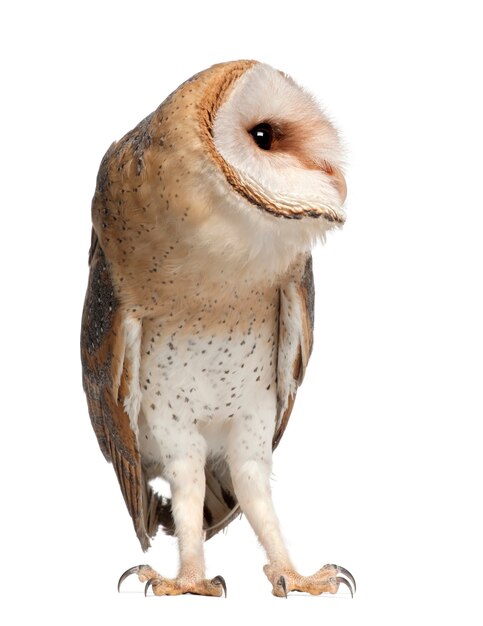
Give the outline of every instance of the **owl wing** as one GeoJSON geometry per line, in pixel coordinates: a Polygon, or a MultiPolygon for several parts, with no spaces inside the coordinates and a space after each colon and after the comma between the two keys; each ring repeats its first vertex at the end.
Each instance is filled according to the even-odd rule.
{"type": "Polygon", "coordinates": [[[311,254],[306,259],[304,271],[300,280],[288,283],[280,292],[277,379],[277,391],[278,407],[276,425],[273,441],[273,450],[278,445],[287,425],[294,404],[297,391],[303,379],[312,349],[313,341],[314,311],[314,286],[311,254]]]}
{"type": "Polygon", "coordinates": [[[129,417],[123,407],[133,370],[125,348],[124,327],[124,317],[115,294],[108,264],[94,230],[89,255],[90,273],[82,319],[81,342],[81,353],[84,389],[86,394],[91,421],[101,449],[106,459],[113,464],[126,505],[132,518],[135,529],[143,550],[150,546],[149,538],[154,536],[160,523],[172,531],[173,525],[169,504],[151,490],[143,470],[135,434],[131,428],[129,417]]]}

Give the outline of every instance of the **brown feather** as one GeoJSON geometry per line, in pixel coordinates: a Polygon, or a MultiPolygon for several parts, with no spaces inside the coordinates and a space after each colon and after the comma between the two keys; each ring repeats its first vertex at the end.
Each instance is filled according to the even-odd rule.
{"type": "Polygon", "coordinates": [[[84,389],[86,393],[91,421],[101,449],[107,460],[112,461],[127,508],[132,518],[137,535],[144,550],[150,546],[149,538],[154,536],[160,523],[170,530],[173,526],[169,504],[154,493],[148,484],[142,468],[136,440],[123,404],[129,376],[129,362],[124,361],[124,352],[122,326],[122,312],[111,280],[109,267],[95,235],[91,247],[91,268],[82,321],[81,344],[84,389]],[[122,367],[123,373],[120,385],[116,384],[122,367]]]}

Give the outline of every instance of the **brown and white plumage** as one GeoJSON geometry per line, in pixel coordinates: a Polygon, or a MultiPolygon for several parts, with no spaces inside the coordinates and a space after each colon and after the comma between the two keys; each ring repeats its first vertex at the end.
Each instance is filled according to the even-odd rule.
{"type": "Polygon", "coordinates": [[[147,549],[159,525],[179,537],[181,566],[176,580],[161,579],[153,570],[136,570],[142,581],[152,577],[155,594],[193,592],[219,596],[221,579],[204,580],[203,539],[213,536],[243,510],[266,550],[270,563],[267,572],[277,595],[289,589],[305,588],[313,593],[338,589],[340,568],[332,565],[308,586],[295,576],[281,538],[271,501],[269,482],[271,455],[284,431],[312,349],[313,313],[313,282],[310,249],[328,230],[344,223],[345,188],[337,133],[308,94],[286,76],[268,66],[249,60],[213,66],[184,83],[153,113],[107,151],[100,167],[92,209],[93,228],[89,279],[82,324],[83,379],[92,423],[102,450],[114,467],[142,549],[147,549]],[[168,479],[173,501],[156,494],[149,484],[157,475],[168,479]]]}

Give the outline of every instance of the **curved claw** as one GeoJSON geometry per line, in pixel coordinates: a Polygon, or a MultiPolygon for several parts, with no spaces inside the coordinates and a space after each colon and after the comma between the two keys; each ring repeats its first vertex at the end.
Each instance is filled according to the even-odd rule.
{"type": "Polygon", "coordinates": [[[153,583],[157,581],[159,579],[152,577],[154,578],[151,578],[147,581],[145,586],[144,593],[145,597],[147,597],[147,593],[149,589],[153,584],[153,583]]]}
{"type": "Polygon", "coordinates": [[[356,582],[352,574],[345,568],[341,566],[336,566],[337,568],[338,573],[340,573],[344,575],[352,584],[354,588],[354,592],[355,594],[357,588],[356,586],[356,582]]]}
{"type": "Polygon", "coordinates": [[[353,590],[351,585],[348,580],[342,577],[336,577],[331,580],[333,580],[340,585],[341,584],[342,584],[346,585],[349,589],[351,593],[351,597],[353,598],[353,590]]]}
{"type": "Polygon", "coordinates": [[[282,587],[285,597],[286,598],[288,598],[287,590],[286,581],[284,576],[280,576],[280,577],[277,584],[282,587]]]}
{"type": "Polygon", "coordinates": [[[357,588],[355,579],[351,573],[345,568],[341,566],[334,564],[326,564],[323,569],[335,569],[337,573],[340,573],[350,580],[354,588],[355,593],[357,588]]]}
{"type": "Polygon", "coordinates": [[[120,592],[120,588],[123,581],[132,574],[139,573],[140,569],[145,567],[149,567],[148,565],[142,564],[143,565],[134,566],[130,568],[123,573],[119,579],[117,587],[118,592],[120,592]]]}
{"type": "Polygon", "coordinates": [[[210,581],[215,585],[219,585],[223,588],[225,599],[227,596],[227,589],[225,579],[220,575],[218,575],[210,581]]]}

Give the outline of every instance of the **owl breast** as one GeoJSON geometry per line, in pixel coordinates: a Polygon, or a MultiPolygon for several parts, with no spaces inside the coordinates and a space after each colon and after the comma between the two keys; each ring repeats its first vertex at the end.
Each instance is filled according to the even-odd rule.
{"type": "Polygon", "coordinates": [[[260,415],[272,415],[273,430],[264,434],[264,438],[272,438],[276,414],[276,381],[278,326],[278,290],[273,288],[262,291],[255,291],[241,295],[235,291],[228,298],[225,293],[211,299],[211,306],[191,311],[174,308],[176,315],[151,318],[143,322],[140,375],[141,399],[141,410],[139,418],[139,443],[144,466],[151,469],[151,475],[161,474],[166,458],[184,452],[183,448],[193,446],[208,456],[224,455],[231,424],[239,420],[256,419],[260,415]]]}

